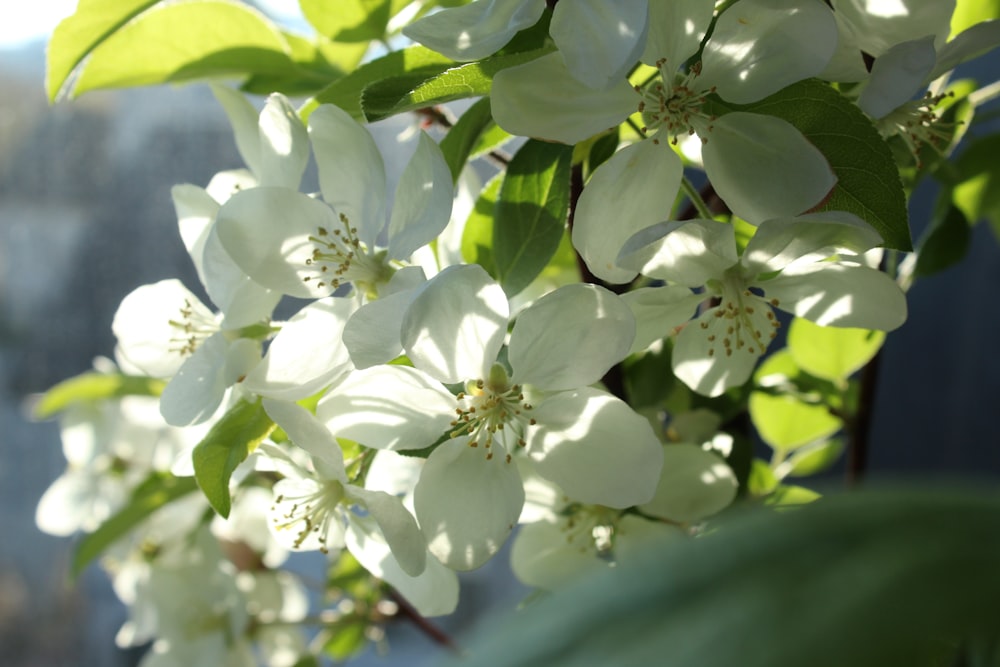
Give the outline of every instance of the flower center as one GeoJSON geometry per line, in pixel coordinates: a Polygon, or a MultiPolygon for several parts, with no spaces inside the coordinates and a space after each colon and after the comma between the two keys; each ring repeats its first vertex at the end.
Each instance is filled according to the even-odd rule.
{"type": "Polygon", "coordinates": [[[312,284],[319,290],[329,286],[335,289],[349,282],[375,284],[385,280],[388,269],[384,256],[370,255],[357,237],[357,228],[351,226],[348,217],[342,213],[338,216],[342,228],[330,230],[320,226],[308,239],[313,245],[312,253],[305,261],[306,266],[313,269],[313,274],[303,277],[303,281],[312,284]]]}
{"type": "Polygon", "coordinates": [[[194,353],[201,343],[220,329],[216,320],[211,314],[205,312],[203,308],[195,307],[190,300],[185,299],[184,305],[179,312],[179,318],[168,320],[169,325],[175,330],[175,334],[169,341],[169,351],[177,353],[182,356],[188,356],[194,353]]]}
{"type": "Polygon", "coordinates": [[[617,525],[621,512],[597,505],[574,504],[568,506],[560,513],[567,517],[561,528],[567,542],[582,553],[592,553],[601,558],[611,558],[617,529],[617,525]]]}
{"type": "Polygon", "coordinates": [[[506,372],[500,364],[495,364],[487,380],[468,381],[465,392],[457,394],[458,407],[456,411],[457,418],[451,422],[451,438],[469,436],[469,446],[475,448],[482,445],[488,461],[492,459],[496,448],[501,449],[507,463],[511,462],[511,452],[526,445],[525,434],[528,426],[535,425],[535,420],[529,416],[533,406],[526,401],[520,384],[510,385],[506,372]]]}
{"type": "Polygon", "coordinates": [[[953,92],[934,96],[928,91],[923,98],[909,101],[875,122],[877,128],[882,136],[887,139],[898,135],[913,157],[918,168],[923,165],[919,154],[922,147],[929,146],[939,153],[952,140],[957,124],[942,122],[933,109],[946,97],[953,96],[953,92]]]}
{"type": "Polygon", "coordinates": [[[696,63],[687,74],[676,74],[667,68],[666,59],[661,59],[655,64],[660,71],[660,78],[644,87],[635,86],[641,97],[638,109],[643,119],[643,132],[663,130],[665,134],[671,138],[671,143],[677,145],[679,135],[691,135],[698,132],[703,138],[711,128],[714,117],[704,113],[701,109],[708,95],[714,92],[714,87],[707,90],[699,90],[694,83],[700,73],[700,63],[696,63]]]}
{"type": "Polygon", "coordinates": [[[766,300],[751,291],[740,274],[738,266],[725,272],[722,281],[710,281],[709,288],[719,294],[721,301],[719,305],[712,309],[713,316],[702,320],[699,325],[706,333],[709,344],[707,356],[714,356],[717,343],[721,342],[723,353],[728,357],[733,355],[735,350],[745,349],[752,355],[763,354],[772,339],[776,337],[776,331],[780,326],[771,307],[779,305],[778,299],[766,300]]]}
{"type": "Polygon", "coordinates": [[[315,536],[320,546],[319,550],[324,553],[328,553],[327,540],[331,524],[341,520],[337,508],[344,496],[343,484],[335,480],[328,480],[315,486],[314,490],[295,495],[281,494],[275,500],[275,506],[287,506],[287,511],[273,518],[276,530],[298,530],[293,546],[297,549],[311,536],[315,536]]]}

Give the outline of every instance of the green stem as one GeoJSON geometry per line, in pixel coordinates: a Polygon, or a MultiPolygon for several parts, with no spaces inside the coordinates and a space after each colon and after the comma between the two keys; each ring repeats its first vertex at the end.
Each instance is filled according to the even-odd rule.
{"type": "Polygon", "coordinates": [[[689,200],[694,207],[701,218],[712,220],[713,214],[703,199],[698,191],[686,176],[682,176],[681,184],[683,189],[689,200]]]}

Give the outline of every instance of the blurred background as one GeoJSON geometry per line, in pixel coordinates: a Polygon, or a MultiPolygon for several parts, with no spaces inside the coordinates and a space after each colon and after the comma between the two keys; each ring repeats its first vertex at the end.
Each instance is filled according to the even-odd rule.
{"type": "MultiPolygon", "coordinates": [[[[89,369],[95,356],[112,354],[111,319],[122,297],[141,284],[177,276],[193,289],[199,283],[179,238],[169,191],[175,183],[205,184],[216,171],[242,166],[227,120],[205,85],[91,93],[78,100],[49,107],[44,94],[44,47],[46,34],[75,7],[73,0],[47,0],[37,3],[4,3],[0,11],[0,421],[0,665],[7,667],[120,666],[134,664],[141,652],[122,653],[112,640],[125,615],[102,572],[93,567],[74,585],[68,584],[68,559],[74,542],[42,534],[34,525],[35,506],[44,491],[65,467],[56,423],[30,421],[30,398],[61,380],[89,369]]],[[[1000,355],[993,354],[1000,323],[995,294],[1000,282],[1000,246],[986,224],[977,225],[964,263],[916,284],[910,295],[910,322],[889,337],[885,348],[872,437],[871,468],[874,477],[923,476],[993,477],[1000,469],[1000,440],[991,407],[1000,396],[1000,355]]],[[[509,576],[505,557],[464,579],[460,612],[440,625],[458,635],[490,606],[511,608],[528,593],[509,576]]],[[[410,626],[402,626],[389,634],[393,651],[386,659],[371,654],[357,664],[422,664],[433,661],[439,649],[410,626]]],[[[915,196],[911,211],[915,239],[927,224],[935,192],[932,185],[915,196]]],[[[286,26],[303,26],[295,0],[271,0],[263,8],[286,26]]],[[[963,72],[985,83],[997,79],[1000,63],[977,63],[963,72]]]]}

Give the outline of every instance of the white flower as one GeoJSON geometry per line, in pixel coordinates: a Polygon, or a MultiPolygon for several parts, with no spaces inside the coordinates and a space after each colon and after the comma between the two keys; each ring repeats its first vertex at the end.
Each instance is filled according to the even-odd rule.
{"type": "Polygon", "coordinates": [[[855,257],[882,242],[878,234],[859,218],[841,211],[769,220],[761,224],[740,257],[732,225],[701,219],[657,224],[637,234],[623,247],[620,263],[653,278],[667,281],[673,285],[640,289],[626,295],[639,323],[634,350],[642,349],[688,320],[700,301],[717,296],[719,304],[706,309],[678,332],[673,351],[673,369],[678,378],[697,392],[713,397],[745,382],[779,326],[771,307],[776,307],[824,326],[893,330],[906,319],[906,299],[899,287],[885,273],[839,258],[824,261],[840,252],[855,257]],[[704,293],[692,294],[685,288],[705,287],[704,293]]]}
{"type": "Polygon", "coordinates": [[[660,447],[647,422],[616,397],[588,387],[626,355],[635,331],[629,310],[614,294],[593,285],[570,285],[544,296],[519,314],[506,352],[512,375],[498,361],[508,325],[508,304],[502,289],[477,265],[448,267],[426,284],[404,314],[401,344],[415,367],[377,366],[351,374],[322,399],[316,413],[332,431],[371,447],[395,450],[427,447],[447,437],[428,457],[415,490],[415,510],[432,553],[451,568],[477,568],[500,548],[519,516],[525,493],[513,458],[521,449],[534,461],[539,473],[582,500],[622,508],[650,498],[661,458],[660,447]],[[464,382],[465,390],[456,396],[444,386],[464,382]]]}
{"type": "MultiPolygon", "coordinates": [[[[603,88],[624,76],[641,53],[647,23],[647,0],[574,0],[554,5],[549,32],[569,70],[578,81],[592,88],[603,88]]],[[[519,31],[535,25],[541,17],[546,5],[545,0],[476,0],[470,4],[441,11],[426,17],[406,27],[402,32],[408,37],[454,60],[469,61],[485,58],[499,50],[519,31]]]]}

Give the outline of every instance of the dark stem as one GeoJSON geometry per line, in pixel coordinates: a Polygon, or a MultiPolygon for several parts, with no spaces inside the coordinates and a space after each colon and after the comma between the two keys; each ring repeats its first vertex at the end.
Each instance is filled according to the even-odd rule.
{"type": "Polygon", "coordinates": [[[460,648],[447,634],[424,617],[404,598],[394,589],[389,586],[388,591],[390,597],[399,606],[399,613],[410,621],[434,642],[448,649],[455,654],[461,654],[460,648]]]}
{"type": "Polygon", "coordinates": [[[872,421],[874,414],[874,404],[880,370],[881,350],[865,367],[862,372],[857,411],[852,419],[845,422],[849,439],[849,448],[847,454],[847,471],[846,480],[849,485],[856,485],[860,483],[867,471],[870,446],[870,434],[872,421]]]}
{"type": "MultiPolygon", "coordinates": [[[[438,125],[446,130],[451,129],[455,123],[455,119],[439,107],[426,107],[415,110],[416,114],[424,118],[425,128],[430,125],[438,125]]],[[[510,164],[511,157],[502,151],[494,149],[485,154],[486,158],[495,163],[496,166],[501,169],[505,168],[510,164]]]]}

